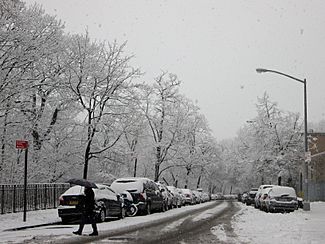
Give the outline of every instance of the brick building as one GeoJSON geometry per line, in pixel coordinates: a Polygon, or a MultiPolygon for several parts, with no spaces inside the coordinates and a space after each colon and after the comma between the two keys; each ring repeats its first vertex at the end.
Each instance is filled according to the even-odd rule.
{"type": "MultiPolygon", "coordinates": [[[[309,165],[309,176],[308,174],[309,182],[309,200],[314,201],[325,201],[325,133],[309,132],[309,149],[311,153],[311,161],[309,165]]],[[[301,179],[301,186],[303,186],[303,192],[306,192],[305,184],[302,184],[302,173],[300,177],[301,179]]]]}

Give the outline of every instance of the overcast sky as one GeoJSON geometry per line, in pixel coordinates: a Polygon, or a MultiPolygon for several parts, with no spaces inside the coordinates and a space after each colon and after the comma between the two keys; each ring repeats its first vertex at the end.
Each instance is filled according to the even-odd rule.
{"type": "Polygon", "coordinates": [[[136,55],[132,63],[146,73],[143,79],[150,81],[163,70],[176,74],[182,82],[181,92],[198,103],[217,139],[233,138],[241,126],[256,116],[256,107],[257,97],[261,97],[266,90],[271,100],[277,102],[280,108],[287,111],[303,113],[303,84],[273,73],[257,74],[255,69],[259,67],[277,70],[307,81],[309,121],[316,122],[325,118],[325,1],[299,0],[267,0],[242,1],[172,0],[128,0],[27,0],[28,5],[34,2],[40,3],[48,14],[55,15],[65,23],[66,31],[72,33],[85,33],[86,28],[94,39],[111,41],[116,40],[120,43],[127,41],[127,53],[136,55]]]}

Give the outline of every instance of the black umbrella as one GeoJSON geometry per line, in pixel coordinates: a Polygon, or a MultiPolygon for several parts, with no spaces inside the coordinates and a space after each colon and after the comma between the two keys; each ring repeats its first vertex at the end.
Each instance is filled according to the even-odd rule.
{"type": "Polygon", "coordinates": [[[74,179],[70,179],[67,181],[68,183],[82,186],[92,188],[98,188],[96,184],[87,180],[83,179],[72,178],[74,179]]]}

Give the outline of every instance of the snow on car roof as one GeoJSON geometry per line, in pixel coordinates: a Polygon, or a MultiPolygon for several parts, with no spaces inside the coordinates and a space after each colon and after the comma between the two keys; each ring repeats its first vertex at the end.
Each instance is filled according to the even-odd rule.
{"type": "Polygon", "coordinates": [[[296,193],[295,189],[291,187],[279,186],[275,186],[270,190],[269,194],[273,196],[277,196],[288,195],[294,197],[296,197],[296,193]]]}
{"type": "Polygon", "coordinates": [[[189,189],[182,189],[180,190],[184,193],[191,193],[193,192],[189,189]]]}
{"type": "MultiPolygon", "coordinates": [[[[69,189],[65,191],[62,195],[84,195],[84,187],[82,186],[76,185],[69,188],[69,189]]],[[[97,190],[100,189],[107,187],[108,187],[108,186],[100,184],[96,184],[98,188],[93,188],[95,194],[97,190]]]]}
{"type": "Polygon", "coordinates": [[[115,190],[116,192],[121,193],[124,191],[142,192],[143,190],[143,183],[145,183],[145,182],[150,180],[146,178],[145,178],[120,178],[116,180],[111,184],[111,188],[115,190]]]}
{"type": "Polygon", "coordinates": [[[263,188],[261,191],[262,194],[269,192],[272,188],[273,187],[266,187],[268,188],[263,188]]]}

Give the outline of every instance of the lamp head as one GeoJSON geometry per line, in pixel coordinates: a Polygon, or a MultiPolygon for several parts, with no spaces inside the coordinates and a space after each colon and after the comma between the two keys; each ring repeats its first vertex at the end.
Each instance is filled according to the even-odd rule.
{"type": "Polygon", "coordinates": [[[261,73],[269,71],[268,70],[261,68],[257,68],[256,71],[257,73],[261,73]]]}

